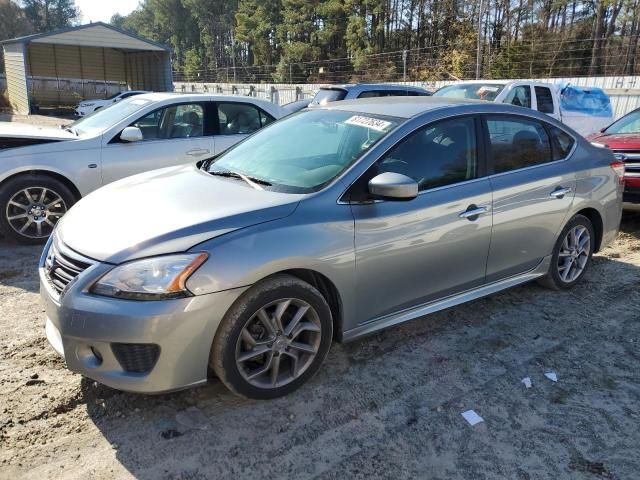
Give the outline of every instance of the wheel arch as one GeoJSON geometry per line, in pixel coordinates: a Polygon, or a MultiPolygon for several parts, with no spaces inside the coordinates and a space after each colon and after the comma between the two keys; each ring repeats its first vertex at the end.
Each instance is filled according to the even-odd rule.
{"type": "Polygon", "coordinates": [[[295,268],[274,273],[274,275],[281,274],[285,274],[293,276],[311,285],[318,290],[328,303],[331,310],[332,318],[334,329],[334,339],[338,341],[342,341],[343,327],[343,306],[341,297],[339,291],[336,286],[328,277],[317,271],[311,269],[301,268],[295,268]]]}
{"type": "Polygon", "coordinates": [[[593,225],[595,236],[595,242],[594,253],[598,252],[601,246],[604,233],[604,225],[602,216],[600,212],[596,209],[592,207],[588,207],[580,210],[575,213],[575,215],[582,215],[589,219],[593,225]]]}
{"type": "Polygon", "coordinates": [[[14,173],[0,181],[0,188],[11,180],[20,177],[32,175],[41,175],[48,176],[57,180],[64,184],[73,194],[76,200],[79,200],[82,196],[76,185],[67,177],[55,171],[42,169],[30,169],[14,173]]]}

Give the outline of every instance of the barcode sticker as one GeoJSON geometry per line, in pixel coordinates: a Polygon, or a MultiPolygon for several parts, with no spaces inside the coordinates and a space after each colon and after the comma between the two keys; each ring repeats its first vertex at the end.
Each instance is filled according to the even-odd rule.
{"type": "Polygon", "coordinates": [[[370,117],[362,116],[358,115],[354,115],[345,122],[347,124],[370,128],[377,131],[383,132],[389,129],[392,123],[387,121],[370,117]]]}

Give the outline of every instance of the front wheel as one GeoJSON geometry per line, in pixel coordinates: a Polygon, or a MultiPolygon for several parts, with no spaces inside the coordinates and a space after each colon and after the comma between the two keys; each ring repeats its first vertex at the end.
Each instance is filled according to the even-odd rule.
{"type": "Polygon", "coordinates": [[[540,283],[550,288],[558,290],[571,288],[580,281],[585,274],[590,264],[595,245],[595,238],[593,226],[590,220],[582,215],[575,215],[567,224],[562,231],[555,245],[551,261],[550,269],[546,276],[541,279],[540,283]]]}
{"type": "Polygon", "coordinates": [[[210,366],[225,385],[237,394],[254,399],[269,399],[288,394],[301,386],[317,372],[328,352],[332,337],[332,318],[329,306],[319,291],[309,284],[289,275],[276,275],[255,285],[241,296],[226,314],[216,334],[211,353],[210,366]]]}
{"type": "Polygon", "coordinates": [[[68,187],[58,180],[46,175],[24,175],[10,179],[0,187],[0,232],[8,239],[18,243],[29,244],[36,244],[44,242],[52,232],[57,222],[75,202],[75,197],[68,187]]]}

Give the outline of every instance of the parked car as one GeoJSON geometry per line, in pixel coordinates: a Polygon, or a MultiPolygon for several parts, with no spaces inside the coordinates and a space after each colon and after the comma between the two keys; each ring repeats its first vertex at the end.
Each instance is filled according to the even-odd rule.
{"type": "Polygon", "coordinates": [[[162,169],[121,180],[92,193],[74,206],[58,225],[40,260],[41,293],[46,309],[46,334],[71,370],[118,389],[140,392],[162,392],[206,383],[209,366],[232,391],[260,400],[287,394],[308,381],[320,367],[333,340],[346,341],[535,279],[557,290],[573,287],[585,276],[592,254],[614,240],[620,224],[622,191],[619,164],[608,149],[596,147],[549,116],[511,106],[436,98],[388,98],[338,102],[283,118],[219,156],[201,164],[162,169]]]}
{"type": "Polygon", "coordinates": [[[126,98],[146,93],[146,91],[123,91],[104,99],[97,99],[85,100],[79,103],[75,110],[75,114],[80,117],[88,115],[100,109],[118,102],[126,98]]]}
{"type": "Polygon", "coordinates": [[[394,84],[361,84],[347,84],[323,86],[316,93],[312,99],[303,99],[283,105],[283,109],[289,114],[294,113],[308,107],[312,108],[332,102],[362,98],[370,98],[396,96],[431,96],[431,92],[419,87],[394,84]]]}
{"type": "Polygon", "coordinates": [[[625,179],[624,206],[625,208],[637,210],[640,209],[640,109],[636,109],[600,131],[600,132],[589,137],[591,141],[603,144],[612,150],[616,157],[624,162],[625,168],[624,181],[625,179]]]}
{"type": "Polygon", "coordinates": [[[532,109],[546,114],[566,124],[584,136],[597,132],[603,127],[610,124],[614,118],[609,97],[604,91],[598,88],[561,85],[532,81],[488,80],[490,81],[473,81],[457,83],[443,87],[435,92],[434,95],[450,98],[476,99],[509,104],[532,109]]]}
{"type": "Polygon", "coordinates": [[[154,93],[131,97],[77,121],[64,129],[46,128],[10,123],[0,123],[0,232],[10,239],[24,243],[35,243],[43,241],[49,236],[59,218],[80,198],[101,186],[127,176],[146,171],[177,164],[192,163],[222,152],[255,131],[284,115],[279,107],[269,102],[249,97],[232,96],[184,95],[165,93],[154,93]]]}

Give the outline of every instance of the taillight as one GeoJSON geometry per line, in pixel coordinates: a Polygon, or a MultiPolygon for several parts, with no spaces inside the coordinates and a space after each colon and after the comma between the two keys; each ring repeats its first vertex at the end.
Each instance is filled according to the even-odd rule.
{"type": "Polygon", "coordinates": [[[624,185],[625,164],[623,161],[617,160],[610,164],[611,167],[614,171],[618,177],[619,183],[624,185]]]}

